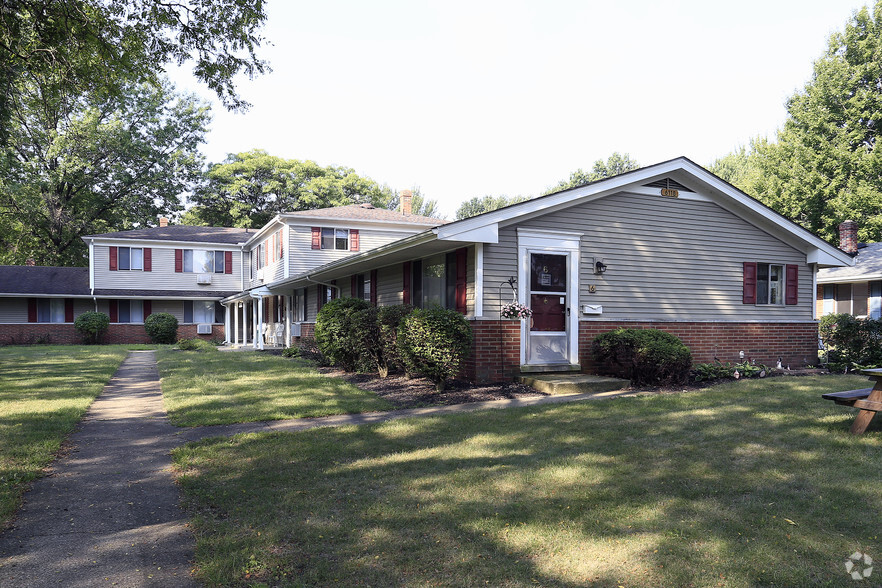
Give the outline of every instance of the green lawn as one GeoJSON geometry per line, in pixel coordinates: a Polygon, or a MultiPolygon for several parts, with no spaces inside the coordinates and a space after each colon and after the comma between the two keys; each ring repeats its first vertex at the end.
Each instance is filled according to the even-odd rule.
{"type": "Polygon", "coordinates": [[[855,411],[821,400],[820,393],[867,386],[865,378],[826,376],[733,382],[694,392],[397,421],[369,426],[313,430],[295,434],[254,434],[204,441],[175,450],[175,459],[197,537],[197,575],[209,585],[510,586],[852,586],[843,562],[858,549],[882,561],[879,520],[882,509],[882,423],[875,422],[862,438],[847,433],[855,411]]]}
{"type": "Polygon", "coordinates": [[[37,477],[58,451],[62,441],[72,430],[127,354],[126,348],[119,346],[18,346],[12,347],[0,347],[0,529],[6,523],[20,504],[21,496],[28,484],[37,477]]]}
{"type": "Polygon", "coordinates": [[[388,410],[392,407],[389,403],[342,380],[320,374],[306,362],[255,352],[182,351],[165,349],[157,352],[164,403],[172,423],[181,426],[196,426],[322,416],[338,414],[388,410]]]}

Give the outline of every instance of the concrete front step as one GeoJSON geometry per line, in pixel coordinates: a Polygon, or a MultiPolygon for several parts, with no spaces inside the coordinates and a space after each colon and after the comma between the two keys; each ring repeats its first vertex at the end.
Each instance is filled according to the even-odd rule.
{"type": "Polygon", "coordinates": [[[518,382],[532,387],[547,394],[572,394],[599,393],[627,389],[630,381],[621,379],[588,374],[548,373],[535,373],[533,374],[525,374],[518,377],[518,382]]]}

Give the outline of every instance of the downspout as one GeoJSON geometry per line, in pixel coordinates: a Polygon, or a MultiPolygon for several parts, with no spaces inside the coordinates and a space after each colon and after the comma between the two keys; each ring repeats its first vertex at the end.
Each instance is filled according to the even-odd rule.
{"type": "Polygon", "coordinates": [[[99,311],[98,310],[97,298],[94,294],[95,287],[94,286],[94,239],[89,239],[89,267],[90,289],[90,295],[92,296],[94,305],[95,312],[99,311]]]}

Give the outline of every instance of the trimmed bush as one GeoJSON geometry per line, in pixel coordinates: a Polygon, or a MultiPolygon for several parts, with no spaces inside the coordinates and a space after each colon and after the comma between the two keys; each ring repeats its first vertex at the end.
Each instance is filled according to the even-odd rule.
{"type": "Polygon", "coordinates": [[[413,307],[406,305],[395,305],[380,307],[370,307],[354,315],[355,325],[355,330],[358,340],[358,349],[363,360],[370,362],[372,368],[376,369],[381,378],[386,378],[391,370],[403,369],[404,365],[397,347],[397,334],[401,321],[413,311],[413,307]]]}
{"type": "Polygon", "coordinates": [[[347,371],[353,371],[358,367],[360,360],[359,337],[357,333],[357,315],[370,307],[366,301],[356,298],[338,298],[329,302],[323,306],[317,315],[314,334],[320,352],[332,363],[340,366],[347,371]]]}
{"type": "Polygon", "coordinates": [[[424,309],[415,309],[401,321],[397,333],[397,346],[408,373],[425,376],[435,383],[437,392],[443,391],[446,379],[456,376],[462,362],[468,354],[471,346],[472,336],[470,325],[463,315],[453,310],[442,309],[438,306],[424,309]]]}
{"type": "Polygon", "coordinates": [[[827,349],[827,359],[829,370],[836,372],[843,372],[848,370],[875,367],[882,367],[882,320],[872,319],[858,319],[850,314],[828,314],[821,318],[819,324],[819,334],[827,349]]]}
{"type": "Polygon", "coordinates": [[[153,343],[160,344],[172,344],[176,342],[177,336],[178,321],[173,315],[166,313],[156,313],[148,316],[144,322],[144,328],[153,343]]]}
{"type": "Polygon", "coordinates": [[[688,380],[692,359],[690,349],[675,336],[657,329],[633,329],[621,328],[597,336],[593,341],[592,348],[595,361],[607,371],[619,376],[630,379],[632,385],[662,385],[681,384],[688,380]]]}
{"type": "Polygon", "coordinates": [[[177,347],[182,350],[203,351],[217,351],[217,346],[211,342],[198,338],[192,338],[188,339],[182,339],[177,342],[177,347]]]}
{"type": "Polygon", "coordinates": [[[81,335],[84,343],[89,344],[96,344],[100,343],[110,324],[109,316],[103,313],[91,311],[84,313],[77,317],[74,323],[75,330],[81,335]]]}

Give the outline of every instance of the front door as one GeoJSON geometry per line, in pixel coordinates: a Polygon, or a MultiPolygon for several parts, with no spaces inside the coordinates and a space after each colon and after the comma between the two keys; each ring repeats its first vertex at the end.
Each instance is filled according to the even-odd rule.
{"type": "Polygon", "coordinates": [[[569,297],[568,286],[570,282],[568,272],[570,264],[570,253],[529,252],[529,305],[533,313],[527,329],[526,362],[531,365],[542,365],[565,364],[570,363],[569,334],[569,297]]]}

